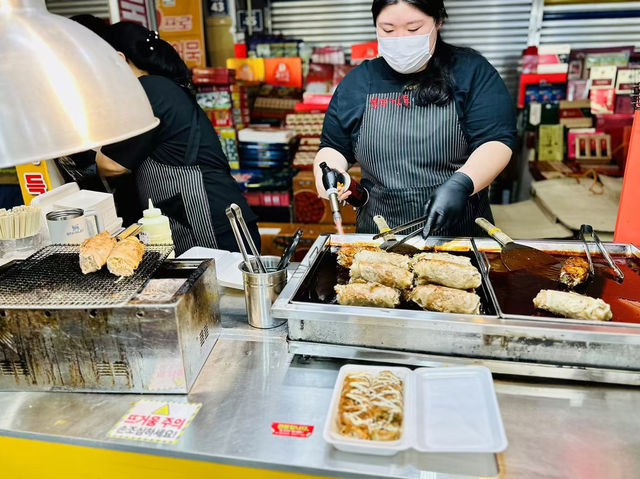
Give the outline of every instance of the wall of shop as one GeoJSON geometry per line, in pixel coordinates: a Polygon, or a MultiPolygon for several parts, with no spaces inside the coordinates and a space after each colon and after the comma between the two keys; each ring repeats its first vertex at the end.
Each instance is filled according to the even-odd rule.
{"type": "Polygon", "coordinates": [[[46,5],[48,10],[52,13],[68,17],[80,14],[92,14],[100,18],[109,18],[109,0],[45,0],[46,5]]]}
{"type": "Polygon", "coordinates": [[[640,46],[640,1],[627,1],[625,2],[610,2],[559,4],[544,4],[540,26],[530,44],[546,44],[569,43],[575,48],[596,48],[604,46],[610,47],[632,45],[640,46]]]}
{"type": "MultiPolygon", "coordinates": [[[[485,0],[479,10],[477,0],[447,0],[446,5],[449,18],[443,30],[443,36],[451,43],[474,48],[486,56],[499,71],[513,93],[517,88],[517,67],[522,51],[527,45],[533,0],[485,0]]],[[[272,2],[271,6],[272,28],[274,33],[280,33],[293,38],[300,38],[313,46],[328,45],[349,46],[355,43],[374,41],[376,37],[371,15],[371,0],[344,0],[340,2],[316,0],[305,0],[289,1],[281,0],[272,2]]]]}

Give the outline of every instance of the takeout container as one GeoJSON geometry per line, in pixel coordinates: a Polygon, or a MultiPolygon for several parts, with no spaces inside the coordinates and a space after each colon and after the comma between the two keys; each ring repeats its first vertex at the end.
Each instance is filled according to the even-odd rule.
{"type": "Polygon", "coordinates": [[[384,456],[391,456],[408,449],[414,449],[420,452],[441,453],[497,453],[507,449],[507,440],[498,405],[490,370],[481,366],[438,368],[419,368],[413,371],[403,367],[389,367],[347,364],[340,369],[333,392],[323,434],[325,440],[341,451],[384,456]],[[338,433],[337,420],[338,408],[344,379],[349,374],[363,371],[376,374],[389,370],[404,382],[404,414],[401,437],[395,441],[376,441],[348,438],[338,433]]]}

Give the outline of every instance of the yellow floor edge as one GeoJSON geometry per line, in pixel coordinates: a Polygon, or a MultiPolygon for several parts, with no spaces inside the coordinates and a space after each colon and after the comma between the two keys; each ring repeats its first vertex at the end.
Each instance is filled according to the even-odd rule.
{"type": "Polygon", "coordinates": [[[134,477],[138,479],[149,477],[156,479],[182,478],[195,479],[203,478],[212,479],[240,478],[263,479],[300,479],[321,477],[289,472],[282,472],[159,456],[94,448],[0,436],[0,477],[15,479],[32,479],[36,478],[59,479],[83,478],[90,479],[114,479],[134,477]]]}

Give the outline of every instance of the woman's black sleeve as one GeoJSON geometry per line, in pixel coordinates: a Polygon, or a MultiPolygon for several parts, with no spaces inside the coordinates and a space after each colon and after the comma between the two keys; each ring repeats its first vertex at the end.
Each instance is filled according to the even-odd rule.
{"type": "Polygon", "coordinates": [[[499,141],[514,150],[517,136],[515,107],[511,96],[498,72],[483,58],[474,68],[473,73],[469,78],[468,92],[463,107],[464,114],[463,119],[463,127],[467,135],[472,152],[483,144],[492,141],[499,141]]]}
{"type": "Polygon", "coordinates": [[[325,116],[321,138],[320,149],[327,147],[333,148],[342,154],[351,165],[356,162],[353,151],[352,136],[352,132],[346,125],[348,121],[344,114],[350,109],[345,108],[345,101],[342,100],[345,93],[344,83],[341,83],[337,88],[332,98],[328,109],[325,116]]]}
{"type": "Polygon", "coordinates": [[[155,144],[154,140],[155,128],[149,131],[129,139],[113,144],[102,147],[101,151],[107,157],[124,167],[130,170],[134,170],[145,161],[153,150],[155,144]]]}

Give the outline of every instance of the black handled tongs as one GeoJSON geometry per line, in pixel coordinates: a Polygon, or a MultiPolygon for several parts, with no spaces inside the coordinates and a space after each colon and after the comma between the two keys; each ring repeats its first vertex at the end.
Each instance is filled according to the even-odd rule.
{"type": "Polygon", "coordinates": [[[625,278],[624,274],[615,263],[607,251],[591,225],[582,225],[580,231],[580,239],[584,242],[591,275],[594,274],[593,264],[587,241],[586,240],[585,235],[590,235],[610,267],[612,268],[621,281],[625,278]]]}

